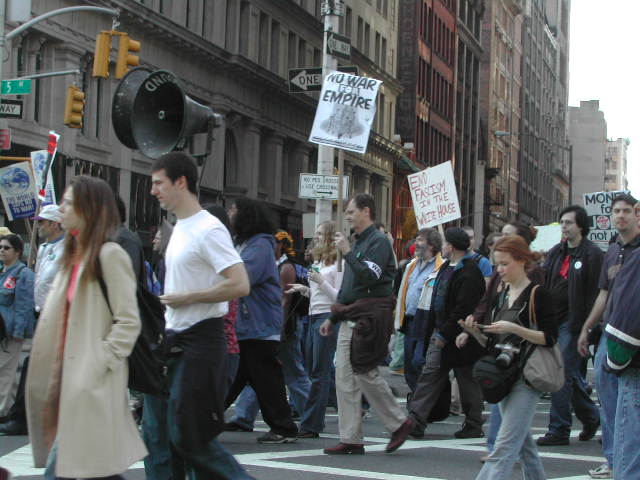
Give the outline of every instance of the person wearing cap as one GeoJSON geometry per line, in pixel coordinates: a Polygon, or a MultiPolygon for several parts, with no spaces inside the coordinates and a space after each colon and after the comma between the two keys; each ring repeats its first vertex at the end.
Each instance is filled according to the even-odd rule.
{"type": "Polygon", "coordinates": [[[469,251],[470,241],[468,234],[461,228],[455,227],[446,230],[441,254],[448,260],[440,268],[434,284],[429,315],[429,322],[434,330],[425,336],[430,339],[423,368],[408,406],[410,417],[415,425],[414,429],[409,435],[421,437],[432,409],[436,404],[449,379],[449,372],[452,368],[458,382],[465,419],[463,427],[454,434],[456,438],[483,438],[482,423],[483,397],[480,387],[472,377],[472,365],[482,353],[479,344],[470,341],[460,350],[455,343],[456,337],[463,331],[458,322],[472,313],[485,292],[485,280],[473,256],[469,251]]]}

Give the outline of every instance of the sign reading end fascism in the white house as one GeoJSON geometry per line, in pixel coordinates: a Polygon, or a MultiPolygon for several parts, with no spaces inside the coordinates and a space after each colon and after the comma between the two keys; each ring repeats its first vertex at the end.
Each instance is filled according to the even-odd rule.
{"type": "Polygon", "coordinates": [[[326,76],[322,89],[309,141],[315,143],[334,147],[359,153],[366,153],[370,130],[376,113],[376,98],[381,81],[374,79],[333,71],[326,76]]]}
{"type": "Polygon", "coordinates": [[[419,229],[433,227],[460,218],[461,215],[451,160],[408,176],[408,181],[417,223],[419,229]]]}
{"type": "Polygon", "coordinates": [[[609,242],[616,233],[616,228],[612,221],[611,214],[612,200],[620,195],[631,193],[627,190],[620,190],[618,191],[607,191],[584,194],[584,205],[590,220],[590,230],[588,239],[594,242],[605,252],[608,248],[609,242]]]}

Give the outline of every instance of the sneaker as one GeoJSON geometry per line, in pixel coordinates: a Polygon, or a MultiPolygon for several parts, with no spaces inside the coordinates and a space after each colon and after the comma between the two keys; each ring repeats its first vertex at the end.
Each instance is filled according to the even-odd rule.
{"type": "Polygon", "coordinates": [[[614,479],[613,470],[609,467],[608,463],[605,463],[594,469],[590,469],[588,472],[591,478],[604,479],[614,479]]]}
{"type": "Polygon", "coordinates": [[[307,431],[300,431],[297,436],[299,438],[318,438],[320,437],[319,433],[315,432],[307,431]]]}
{"type": "Polygon", "coordinates": [[[297,441],[297,437],[287,437],[271,431],[257,438],[257,443],[268,444],[274,444],[293,443],[297,441]]]}
{"type": "Polygon", "coordinates": [[[224,431],[239,432],[253,432],[253,427],[249,427],[233,421],[224,424],[224,431]]]}
{"type": "Polygon", "coordinates": [[[354,444],[340,443],[334,447],[328,447],[323,450],[324,453],[330,455],[341,455],[356,454],[360,455],[365,453],[364,446],[363,444],[354,444]]]}
{"type": "Polygon", "coordinates": [[[578,437],[580,441],[588,441],[592,439],[595,435],[600,425],[599,421],[594,424],[586,425],[583,426],[583,430],[579,433],[579,437],[578,437]]]}
{"type": "Polygon", "coordinates": [[[0,480],[11,480],[12,476],[11,474],[7,469],[0,467],[0,480]]]}
{"type": "Polygon", "coordinates": [[[543,437],[539,437],[536,442],[538,446],[556,446],[569,445],[569,437],[561,437],[551,433],[546,433],[543,437]]]}
{"type": "Polygon", "coordinates": [[[479,459],[481,463],[485,463],[488,459],[490,454],[486,454],[486,455],[481,456],[479,459]]]}
{"type": "Polygon", "coordinates": [[[473,427],[469,426],[466,422],[464,422],[462,428],[454,433],[455,438],[462,439],[479,438],[483,438],[484,436],[483,430],[481,428],[473,427]]]}
{"type": "Polygon", "coordinates": [[[391,453],[398,449],[406,440],[410,433],[414,427],[414,422],[412,418],[408,417],[403,423],[397,430],[393,432],[390,440],[385,450],[386,453],[391,453]]]}

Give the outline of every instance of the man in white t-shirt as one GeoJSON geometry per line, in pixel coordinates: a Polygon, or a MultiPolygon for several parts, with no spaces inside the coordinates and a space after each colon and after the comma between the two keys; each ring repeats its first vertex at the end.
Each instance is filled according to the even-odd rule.
{"type": "Polygon", "coordinates": [[[167,306],[164,348],[167,358],[169,399],[146,395],[145,400],[144,435],[150,454],[145,460],[146,478],[161,480],[184,477],[184,473],[196,480],[209,480],[213,478],[247,479],[251,478],[231,455],[215,438],[224,426],[224,399],[226,388],[226,340],[222,318],[228,311],[228,300],[248,295],[250,287],[244,264],[234,248],[229,232],[219,220],[201,208],[197,195],[198,172],[193,159],[183,152],[172,152],[157,159],[152,166],[152,194],[158,199],[161,207],[175,214],[177,219],[165,256],[166,265],[165,292],[159,299],[167,306]]]}

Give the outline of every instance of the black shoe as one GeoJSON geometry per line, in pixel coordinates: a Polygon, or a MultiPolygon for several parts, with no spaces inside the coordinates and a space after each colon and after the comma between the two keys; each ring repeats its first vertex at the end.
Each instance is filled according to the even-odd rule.
{"type": "Polygon", "coordinates": [[[318,438],[320,437],[319,433],[315,432],[307,431],[300,431],[297,436],[299,438],[318,438]]]}
{"type": "Polygon", "coordinates": [[[580,441],[588,441],[592,439],[595,435],[600,425],[600,422],[596,422],[595,424],[585,425],[583,426],[583,430],[579,433],[579,437],[578,437],[580,441]]]}
{"type": "Polygon", "coordinates": [[[330,455],[343,455],[356,454],[361,455],[365,453],[364,444],[350,444],[340,443],[333,447],[328,447],[323,450],[324,453],[330,455]]]}
{"type": "Polygon", "coordinates": [[[239,432],[253,432],[253,427],[248,427],[246,426],[233,421],[225,423],[224,427],[224,431],[239,432]]]}
{"type": "Polygon", "coordinates": [[[12,420],[8,422],[0,425],[0,435],[11,436],[22,436],[28,434],[28,430],[26,424],[15,420],[12,420]]]}
{"type": "Polygon", "coordinates": [[[455,438],[461,439],[478,438],[483,438],[484,436],[483,430],[481,428],[471,427],[465,422],[460,430],[456,431],[454,434],[455,438]]]}
{"type": "Polygon", "coordinates": [[[538,446],[556,446],[569,445],[569,437],[562,437],[551,433],[547,433],[542,437],[538,438],[536,442],[538,446]]]}
{"type": "Polygon", "coordinates": [[[262,436],[257,438],[257,443],[271,444],[293,443],[297,441],[297,437],[287,437],[276,433],[271,431],[270,431],[262,436]]]}

